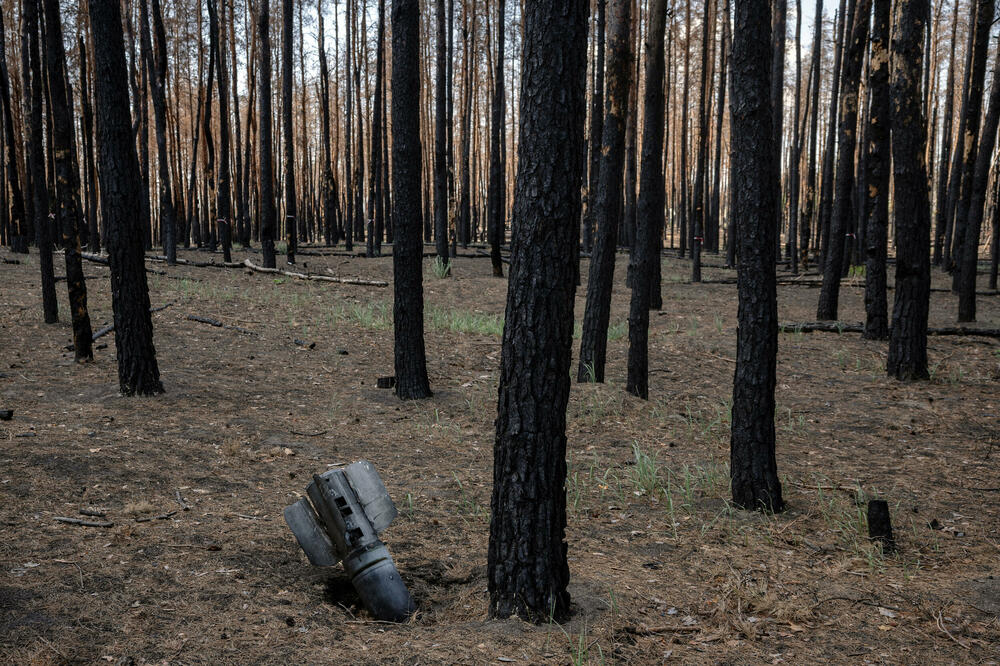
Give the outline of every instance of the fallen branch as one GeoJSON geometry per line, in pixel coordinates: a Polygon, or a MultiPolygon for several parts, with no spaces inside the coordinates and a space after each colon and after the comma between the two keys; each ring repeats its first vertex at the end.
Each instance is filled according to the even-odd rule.
{"type": "Polygon", "coordinates": [[[639,626],[625,626],[622,628],[624,632],[635,635],[651,635],[674,632],[695,632],[700,631],[704,628],[700,626],[655,626],[649,627],[641,625],[639,626]]]}
{"type": "Polygon", "coordinates": [[[110,521],[89,521],[75,518],[63,517],[54,517],[54,521],[85,527],[91,527],[108,528],[113,527],[114,523],[110,521]]]}
{"type": "Polygon", "coordinates": [[[242,327],[224,324],[223,322],[211,318],[188,314],[186,318],[187,320],[207,324],[216,327],[223,328],[229,330],[234,330],[243,334],[250,335],[256,335],[256,332],[250,330],[242,327]]]}
{"type": "MultiPolygon", "coordinates": [[[[92,341],[95,341],[114,331],[116,326],[113,324],[100,328],[92,334],[92,341]]],[[[150,308],[150,313],[154,313],[159,312],[168,308],[175,304],[174,302],[169,302],[163,305],[154,308],[150,308]]],[[[73,349],[73,345],[68,345],[63,348],[69,351],[73,349]]]]}
{"type": "Polygon", "coordinates": [[[93,509],[88,509],[84,508],[79,510],[79,514],[82,515],[92,517],[98,517],[102,518],[106,517],[106,512],[104,511],[93,509]]]}
{"type": "Polygon", "coordinates": [[[139,523],[149,522],[153,520],[164,520],[168,519],[177,513],[177,510],[154,516],[150,517],[136,518],[134,522],[139,523]]]}
{"type": "MultiPolygon", "coordinates": [[[[862,333],[865,325],[859,324],[850,324],[839,322],[803,322],[801,323],[785,323],[780,325],[780,330],[784,332],[804,332],[862,333]]],[[[926,333],[930,336],[975,336],[993,338],[1000,338],[1000,329],[982,329],[964,326],[929,328],[926,333]]]]}
{"type": "Polygon", "coordinates": [[[246,259],[242,265],[254,272],[273,274],[278,274],[298,279],[328,282],[352,285],[383,287],[387,287],[389,282],[378,280],[368,280],[357,278],[344,278],[312,274],[308,274],[272,268],[265,268],[254,264],[250,259],[246,259]]]}
{"type": "Polygon", "coordinates": [[[315,437],[323,435],[327,433],[327,430],[322,430],[317,432],[311,433],[302,432],[294,430],[290,430],[291,433],[298,436],[311,437],[315,437]]]}
{"type": "MultiPolygon", "coordinates": [[[[174,262],[178,265],[207,268],[242,268],[242,264],[238,262],[200,262],[187,260],[179,258],[174,262]]],[[[158,255],[146,255],[145,259],[158,262],[168,262],[167,256],[158,255]]]]}

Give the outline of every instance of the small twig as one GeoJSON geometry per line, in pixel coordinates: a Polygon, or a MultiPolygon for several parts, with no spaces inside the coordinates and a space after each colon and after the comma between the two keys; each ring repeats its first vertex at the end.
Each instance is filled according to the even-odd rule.
{"type": "Polygon", "coordinates": [[[181,494],[179,489],[175,492],[175,497],[177,501],[181,506],[183,511],[189,511],[191,507],[184,499],[181,494]]]}
{"type": "Polygon", "coordinates": [[[651,627],[641,626],[625,626],[621,629],[627,633],[638,635],[653,635],[662,633],[677,632],[695,632],[704,629],[700,626],[668,626],[664,625],[651,627]]]}
{"type": "Polygon", "coordinates": [[[300,432],[295,430],[290,430],[291,434],[298,435],[296,436],[315,437],[320,436],[326,434],[328,430],[323,430],[313,433],[300,432]]]}
{"type": "Polygon", "coordinates": [[[967,650],[971,647],[964,643],[954,636],[945,626],[943,620],[943,615],[941,611],[939,611],[936,617],[937,627],[956,643],[967,650]]]}
{"type": "Polygon", "coordinates": [[[134,521],[138,523],[149,522],[153,520],[164,520],[168,519],[177,513],[177,510],[151,517],[137,518],[134,521]]]}
{"type": "Polygon", "coordinates": [[[114,526],[114,523],[110,521],[88,521],[80,519],[67,517],[54,517],[54,520],[58,522],[86,527],[92,527],[109,528],[114,526]]]}

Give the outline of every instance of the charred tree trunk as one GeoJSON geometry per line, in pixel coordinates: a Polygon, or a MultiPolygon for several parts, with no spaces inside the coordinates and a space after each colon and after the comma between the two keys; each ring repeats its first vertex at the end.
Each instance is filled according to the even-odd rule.
{"type": "Polygon", "coordinates": [[[835,192],[833,214],[831,218],[830,239],[824,259],[823,280],[817,311],[817,320],[837,320],[838,312],[840,283],[845,250],[845,237],[850,228],[850,221],[853,215],[853,198],[856,135],[858,115],[858,89],[862,72],[865,49],[870,21],[872,0],[850,0],[852,4],[853,24],[850,30],[850,40],[845,53],[843,78],[840,96],[838,154],[834,188],[835,192]]]}
{"type": "MultiPolygon", "coordinates": [[[[15,138],[15,133],[9,75],[6,57],[0,57],[0,103],[2,103],[4,141],[5,145],[5,169],[10,199],[10,214],[9,223],[11,231],[10,243],[13,250],[19,253],[28,253],[28,223],[26,215],[24,195],[20,184],[15,138]]],[[[7,54],[2,12],[0,12],[0,53],[7,54]]],[[[23,88],[21,93],[25,95],[27,88],[23,88]]]]}
{"type": "Polygon", "coordinates": [[[781,165],[783,152],[784,130],[784,89],[785,47],[787,27],[787,0],[772,0],[772,44],[771,89],[770,87],[773,129],[773,146],[774,154],[772,165],[775,173],[772,181],[776,206],[776,228],[777,257],[780,258],[780,236],[784,227],[783,220],[784,214],[781,165]]]}
{"type": "Polygon", "coordinates": [[[715,26],[711,18],[713,9],[712,0],[705,0],[705,8],[702,24],[702,53],[699,101],[699,133],[692,212],[691,237],[692,282],[701,282],[701,254],[704,241],[704,224],[705,218],[704,197],[710,132],[708,105],[711,83],[709,79],[710,44],[710,28],[715,26]]]}
{"type": "Polygon", "coordinates": [[[865,235],[866,277],[865,300],[866,320],[864,338],[879,340],[888,338],[887,269],[887,255],[890,184],[890,146],[889,35],[891,8],[890,0],[874,0],[874,19],[872,23],[869,87],[871,98],[868,129],[869,142],[866,163],[867,231],[865,235]]]}
{"type": "Polygon", "coordinates": [[[942,264],[944,254],[948,207],[947,201],[948,187],[948,165],[951,160],[954,96],[954,87],[957,32],[959,13],[956,6],[953,12],[948,76],[945,90],[943,123],[941,130],[942,134],[941,151],[937,169],[937,184],[935,202],[935,227],[933,245],[933,264],[938,266],[942,264]]]}
{"type": "Polygon", "coordinates": [[[393,254],[394,291],[394,359],[397,395],[403,399],[419,399],[431,396],[426,369],[423,312],[421,218],[421,156],[419,102],[419,0],[392,0],[392,152],[392,184],[394,193],[393,224],[395,238],[393,254]]]}
{"type": "Polygon", "coordinates": [[[930,289],[930,215],[925,160],[926,127],[921,106],[921,73],[923,57],[923,33],[929,10],[928,0],[898,0],[893,19],[892,35],[891,114],[890,118],[893,172],[893,206],[896,223],[896,258],[895,299],[889,345],[887,369],[889,375],[901,380],[928,379],[927,344],[927,329],[930,289]]]}
{"type": "Polygon", "coordinates": [[[643,138],[637,217],[637,230],[634,249],[635,257],[629,318],[629,346],[626,391],[643,399],[648,399],[648,338],[650,299],[652,284],[652,263],[659,260],[657,231],[663,225],[665,191],[662,160],[664,127],[664,39],[666,8],[666,0],[651,0],[646,47],[643,138]]]}
{"type": "Polygon", "coordinates": [[[712,252],[718,254],[720,247],[720,230],[722,226],[721,192],[722,186],[722,162],[723,124],[728,84],[729,47],[730,40],[729,31],[729,0],[726,0],[723,16],[722,27],[722,41],[720,49],[720,67],[718,97],[715,112],[715,120],[716,134],[714,150],[713,184],[709,211],[710,221],[706,235],[708,242],[707,249],[712,252]]]}
{"type": "MultiPolygon", "coordinates": [[[[993,79],[987,114],[983,124],[983,131],[980,137],[974,173],[970,188],[971,196],[962,249],[961,261],[957,267],[959,274],[959,289],[958,322],[971,322],[976,320],[976,282],[980,236],[985,212],[991,165],[1000,117],[1000,49],[998,49],[994,69],[993,79]]],[[[1000,178],[1000,172],[995,177],[1000,178]]],[[[993,242],[997,243],[995,236],[993,242]]]]}
{"type": "Polygon", "coordinates": [[[97,177],[94,159],[94,135],[93,112],[88,82],[89,73],[86,43],[82,35],[78,39],[80,58],[80,74],[84,163],[83,167],[89,184],[86,194],[86,215],[89,226],[88,247],[91,252],[99,253],[101,246],[98,219],[97,192],[97,177]]]}
{"type": "Polygon", "coordinates": [[[43,88],[39,44],[39,10],[38,0],[22,0],[22,54],[22,62],[27,68],[22,73],[22,88],[26,97],[30,101],[27,122],[27,164],[32,203],[36,241],[39,250],[44,321],[48,323],[58,322],[58,307],[56,297],[52,252],[53,238],[53,227],[49,214],[49,197],[47,184],[42,123],[42,104],[43,88]]]}
{"type": "Polygon", "coordinates": [[[953,278],[952,290],[958,291],[961,272],[960,268],[973,187],[973,182],[980,129],[988,51],[988,44],[994,17],[995,0],[974,0],[977,6],[975,28],[972,44],[971,70],[967,70],[968,93],[965,101],[963,129],[958,138],[959,142],[960,165],[958,198],[955,208],[953,241],[951,251],[951,263],[953,278]]]}
{"type": "Polygon", "coordinates": [[[788,185],[790,190],[788,211],[789,219],[787,239],[787,254],[793,276],[797,275],[799,260],[797,248],[799,216],[800,178],[800,168],[802,147],[800,127],[802,74],[801,69],[801,38],[802,0],[796,0],[795,53],[795,95],[793,115],[793,135],[789,163],[789,180],[788,185]]]}
{"type": "Polygon", "coordinates": [[[282,32],[282,118],[284,153],[284,188],[286,255],[288,264],[295,264],[298,213],[296,205],[294,139],[292,115],[292,78],[293,20],[294,0],[282,0],[283,27],[282,32]]]}
{"type": "Polygon", "coordinates": [[[811,238],[811,231],[818,206],[816,183],[817,177],[819,100],[820,78],[820,70],[823,0],[817,0],[814,15],[814,39],[812,49],[812,87],[809,105],[811,111],[810,122],[804,209],[799,232],[799,249],[803,271],[807,270],[811,238]]]}
{"type": "Polygon", "coordinates": [[[44,0],[45,29],[49,88],[49,110],[51,115],[53,132],[52,137],[57,220],[64,250],[69,301],[72,318],[75,361],[93,360],[91,325],[87,305],[87,293],[82,264],[79,230],[80,221],[79,198],[79,176],[72,159],[73,133],[72,101],[67,89],[64,50],[58,0],[44,0]]]}
{"type": "Polygon", "coordinates": [[[98,126],[98,155],[102,213],[111,274],[111,286],[120,391],[126,395],[149,395],[163,392],[153,344],[153,332],[140,226],[135,223],[134,211],[139,209],[142,185],[139,176],[138,162],[130,124],[124,47],[119,4],[115,2],[89,2],[89,15],[94,42],[95,100],[101,114],[98,126]]]}
{"type": "Polygon", "coordinates": [[[604,98],[605,54],[606,0],[596,0],[597,9],[596,42],[596,59],[594,63],[593,89],[591,96],[591,107],[589,176],[587,191],[587,205],[584,219],[583,240],[584,251],[591,252],[593,247],[593,235],[595,223],[595,211],[601,159],[601,145],[603,133],[604,98]]]}
{"type": "Polygon", "coordinates": [[[503,618],[515,615],[532,622],[561,621],[569,614],[567,546],[565,542],[566,510],[566,408],[569,396],[575,283],[579,238],[585,113],[587,1],[583,0],[529,0],[525,3],[518,171],[514,197],[512,255],[502,347],[488,558],[488,582],[491,617],[503,618]]]}
{"type": "MultiPolygon", "coordinates": [[[[489,239],[492,270],[494,277],[503,277],[503,266],[500,248],[504,237],[506,184],[503,150],[505,119],[504,66],[505,0],[497,0],[497,23],[496,54],[494,60],[494,84],[491,105],[491,126],[487,231],[489,239]]],[[[597,0],[601,5],[604,0],[597,0]]]]}
{"type": "Polygon", "coordinates": [[[596,242],[590,266],[577,382],[595,381],[603,382],[617,239],[622,207],[622,181],[624,165],[625,119],[631,76],[630,16],[631,0],[611,0],[611,26],[608,43],[607,97],[603,127],[599,188],[595,207],[597,231],[596,242]]]}
{"type": "Polygon", "coordinates": [[[371,142],[371,169],[369,181],[369,216],[374,218],[374,228],[370,230],[367,241],[367,256],[381,256],[381,247],[383,240],[384,217],[383,196],[383,159],[382,136],[384,81],[384,32],[385,0],[379,0],[377,35],[376,69],[373,117],[370,134],[371,142]]]}
{"type": "Polygon", "coordinates": [[[774,128],[769,96],[760,92],[769,90],[772,55],[771,28],[768,0],[736,0],[733,44],[731,121],[732,133],[732,167],[735,204],[733,211],[738,249],[738,292],[739,296],[736,369],[734,378],[731,435],[731,484],[734,504],[746,509],[776,512],[784,507],[776,466],[774,423],[777,343],[776,252],[777,213],[773,182],[774,128]]]}
{"type": "Polygon", "coordinates": [[[261,1],[257,24],[259,43],[259,112],[258,117],[261,227],[261,239],[264,267],[273,269],[276,265],[275,250],[276,218],[273,166],[272,141],[271,78],[271,53],[269,23],[269,1],[261,1]]]}
{"type": "Polygon", "coordinates": [[[680,240],[678,250],[678,256],[684,259],[688,246],[688,226],[690,219],[688,192],[688,147],[690,71],[690,56],[692,36],[691,5],[690,1],[685,4],[685,30],[684,79],[681,107],[680,152],[680,165],[679,186],[680,191],[679,222],[679,228],[680,240]]]}
{"type": "Polygon", "coordinates": [[[435,104],[435,137],[433,190],[434,194],[434,233],[436,252],[439,261],[445,264],[449,263],[448,244],[448,182],[447,159],[447,134],[450,130],[447,121],[446,86],[446,63],[447,57],[445,0],[436,0],[436,8],[437,42],[436,41],[437,54],[435,63],[436,79],[435,104]]]}
{"type": "Polygon", "coordinates": [[[231,187],[229,136],[229,93],[228,89],[229,79],[227,71],[225,50],[222,46],[223,36],[220,32],[220,25],[217,8],[216,0],[208,0],[208,8],[210,20],[211,50],[216,62],[218,77],[219,115],[219,164],[216,211],[216,220],[223,248],[224,261],[231,262],[231,187]]]}
{"type": "Polygon", "coordinates": [[[834,67],[832,75],[831,92],[827,122],[827,135],[822,167],[822,176],[818,225],[817,229],[819,250],[819,263],[821,270],[825,267],[830,236],[830,222],[832,214],[834,191],[834,167],[837,148],[837,122],[840,98],[841,80],[841,73],[846,50],[847,31],[852,24],[855,0],[841,0],[834,45],[834,67]],[[845,17],[845,10],[849,5],[851,11],[845,17]]]}

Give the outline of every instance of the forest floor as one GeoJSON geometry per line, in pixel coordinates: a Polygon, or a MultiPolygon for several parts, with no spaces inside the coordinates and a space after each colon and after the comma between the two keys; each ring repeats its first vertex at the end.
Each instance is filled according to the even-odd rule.
{"type": "MultiPolygon", "coordinates": [[[[158,362],[167,393],[150,399],[119,396],[113,338],[101,338],[93,364],[73,363],[64,282],[58,283],[61,323],[42,324],[37,254],[0,266],[0,407],[16,413],[0,427],[0,657],[12,664],[517,663],[998,663],[1000,655],[1000,342],[982,337],[931,337],[932,381],[906,384],[885,377],[886,343],[865,341],[857,334],[784,332],[779,336],[776,457],[788,510],[774,517],[736,510],[727,502],[729,423],[737,302],[734,284],[688,284],[688,262],[664,258],[663,311],[652,317],[650,401],[624,394],[627,346],[625,256],[618,255],[606,384],[574,384],[568,410],[568,540],[573,618],[564,625],[487,620],[486,560],[496,393],[506,281],[491,277],[489,259],[459,257],[451,279],[438,279],[425,259],[426,340],[432,399],[405,403],[375,386],[378,377],[392,374],[392,288],[319,283],[234,270],[148,263],[152,306],[174,305],[153,315],[158,362]],[[311,568],[282,518],[282,510],[302,494],[313,473],[361,458],[373,461],[401,512],[383,537],[421,610],[400,627],[368,620],[341,569],[311,568]],[[886,556],[868,541],[864,506],[871,497],[887,499],[892,511],[899,552],[886,556]],[[58,523],[86,508],[101,509],[115,526],[104,529],[58,523]],[[189,321],[188,314],[211,317],[245,332],[189,321]]],[[[391,257],[300,256],[299,270],[391,280],[391,257]]],[[[818,289],[782,284],[778,302],[782,321],[813,321],[818,289]]],[[[107,267],[87,263],[90,310],[95,330],[112,320],[107,267]]],[[[863,321],[863,278],[844,281],[841,321],[863,321]]],[[[931,326],[954,324],[956,297],[932,293],[931,326]]],[[[979,326],[1000,328],[1000,296],[982,296],[979,326]]],[[[706,268],[706,280],[734,278],[733,270],[706,268]]],[[[182,251],[182,258],[208,261],[206,252],[182,251]]],[[[585,290],[579,288],[575,316],[582,319],[585,290]]],[[[947,286],[946,276],[935,270],[934,287],[947,286]]]]}

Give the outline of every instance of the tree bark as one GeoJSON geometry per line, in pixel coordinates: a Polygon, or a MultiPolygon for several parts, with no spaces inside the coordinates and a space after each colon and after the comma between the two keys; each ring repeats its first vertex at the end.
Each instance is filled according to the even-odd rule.
{"type": "Polygon", "coordinates": [[[652,264],[659,260],[657,230],[663,226],[665,188],[662,161],[664,126],[664,39],[666,8],[666,0],[651,0],[646,47],[643,135],[642,140],[642,160],[637,208],[637,226],[634,250],[636,256],[633,267],[632,291],[629,315],[629,346],[626,391],[643,399],[648,399],[648,337],[652,264]]]}
{"type": "MultiPolygon", "coordinates": [[[[503,147],[505,120],[504,61],[505,15],[505,0],[497,0],[497,36],[496,55],[494,61],[494,86],[491,104],[491,126],[487,231],[489,238],[492,272],[495,277],[503,277],[503,266],[500,247],[504,238],[506,183],[503,155],[503,147]]],[[[605,0],[598,0],[599,4],[605,0]]]]}
{"type": "Polygon", "coordinates": [[[840,283],[845,250],[845,235],[849,233],[850,221],[853,215],[853,195],[856,136],[858,113],[858,92],[870,20],[872,0],[851,0],[854,19],[850,32],[850,39],[845,52],[842,87],[840,92],[839,133],[834,205],[830,228],[830,238],[824,258],[823,281],[817,311],[817,320],[835,320],[838,313],[840,283]]]}
{"type": "Polygon", "coordinates": [[[163,392],[156,360],[140,225],[136,225],[133,213],[139,209],[142,188],[129,114],[124,44],[119,3],[113,2],[89,2],[88,7],[94,42],[95,101],[101,112],[98,128],[98,155],[102,215],[111,276],[111,286],[120,391],[126,395],[149,395],[163,392]]]}
{"type": "Polygon", "coordinates": [[[44,0],[45,29],[49,88],[49,108],[53,129],[52,136],[57,222],[65,255],[66,276],[72,320],[74,352],[76,362],[93,360],[91,325],[87,305],[87,293],[82,264],[79,231],[80,218],[79,201],[79,176],[72,159],[73,133],[72,101],[67,90],[64,50],[58,0],[44,0]]]}
{"type": "Polygon", "coordinates": [[[891,9],[891,0],[874,0],[874,19],[872,25],[869,86],[871,97],[868,131],[869,140],[866,164],[867,231],[865,235],[866,277],[865,301],[866,319],[864,335],[866,339],[882,340],[888,338],[887,269],[887,254],[890,184],[890,149],[889,32],[891,9]]]}
{"type": "MultiPolygon", "coordinates": [[[[28,253],[28,223],[26,215],[24,194],[20,182],[15,139],[15,133],[9,75],[6,57],[0,57],[0,103],[2,103],[4,140],[5,146],[5,168],[10,199],[10,212],[11,246],[14,251],[20,253],[28,253]]],[[[2,12],[0,12],[0,53],[7,54],[2,12]]]]}
{"type": "Polygon", "coordinates": [[[258,122],[261,225],[261,240],[265,268],[276,268],[275,250],[276,218],[272,146],[271,73],[271,53],[269,23],[269,0],[262,0],[260,4],[257,26],[260,41],[259,64],[259,118],[258,122]]]}
{"type": "Polygon", "coordinates": [[[603,383],[617,238],[622,206],[622,181],[624,165],[625,117],[631,76],[630,12],[632,0],[611,0],[611,23],[608,44],[607,94],[603,132],[599,187],[595,209],[597,230],[597,236],[590,266],[577,382],[595,381],[603,383]]]}
{"type": "Polygon", "coordinates": [[[926,344],[930,289],[930,215],[925,160],[926,127],[921,106],[921,76],[923,33],[929,10],[928,0],[898,0],[893,19],[892,35],[891,112],[890,118],[893,172],[893,206],[896,223],[896,259],[895,296],[887,365],[888,374],[902,380],[929,379],[926,344]]]}
{"type": "Polygon", "coordinates": [[[226,62],[226,53],[222,45],[224,40],[221,32],[216,0],[207,0],[210,19],[211,51],[215,59],[218,73],[219,119],[219,165],[216,206],[216,221],[221,239],[225,262],[231,262],[231,183],[229,138],[229,93],[228,89],[229,79],[226,62]]]}
{"type": "Polygon", "coordinates": [[[733,39],[733,85],[731,109],[733,186],[735,193],[734,215],[739,258],[737,355],[734,379],[731,436],[731,484],[734,503],[742,508],[775,512],[783,508],[780,482],[777,475],[774,425],[777,339],[776,256],[777,211],[773,184],[774,128],[769,96],[761,91],[769,91],[772,51],[769,0],[736,0],[733,39]]]}
{"type": "Polygon", "coordinates": [[[817,0],[814,15],[814,39],[812,49],[812,86],[809,105],[811,110],[807,162],[804,209],[799,231],[799,251],[803,270],[808,270],[811,233],[818,204],[816,186],[818,164],[817,159],[818,128],[819,110],[820,70],[823,5],[823,0],[817,0]]]}
{"type": "Polygon", "coordinates": [[[419,102],[419,0],[392,0],[392,118],[392,183],[394,192],[393,225],[395,237],[393,255],[394,289],[394,359],[397,395],[403,399],[419,399],[431,396],[427,375],[424,339],[422,269],[421,218],[421,161],[419,102]]]}
{"type": "Polygon", "coordinates": [[[439,261],[445,264],[449,263],[448,246],[448,181],[447,158],[447,134],[451,131],[447,121],[446,87],[446,63],[447,57],[445,0],[436,0],[437,40],[436,44],[437,52],[435,63],[436,75],[435,112],[434,189],[434,233],[437,256],[439,261]]]}
{"type": "Polygon", "coordinates": [[[576,265],[579,242],[585,108],[587,0],[526,0],[523,15],[524,30],[518,168],[514,199],[512,253],[502,348],[488,559],[488,583],[491,617],[503,618],[516,615],[530,622],[562,621],[569,613],[567,546],[565,542],[566,510],[566,408],[569,395],[576,265]]]}
{"type": "Polygon", "coordinates": [[[933,243],[933,265],[942,265],[945,243],[948,205],[947,201],[948,189],[948,165],[951,160],[952,150],[954,89],[957,31],[959,13],[956,7],[953,11],[948,77],[945,90],[943,123],[941,130],[942,135],[941,152],[937,169],[937,184],[935,202],[935,227],[933,243]]]}
{"type": "Polygon", "coordinates": [[[294,132],[292,116],[292,76],[293,20],[294,0],[282,0],[283,27],[282,32],[282,117],[284,157],[284,186],[286,257],[287,263],[294,266],[296,249],[298,216],[295,186],[295,172],[294,132]]]}

